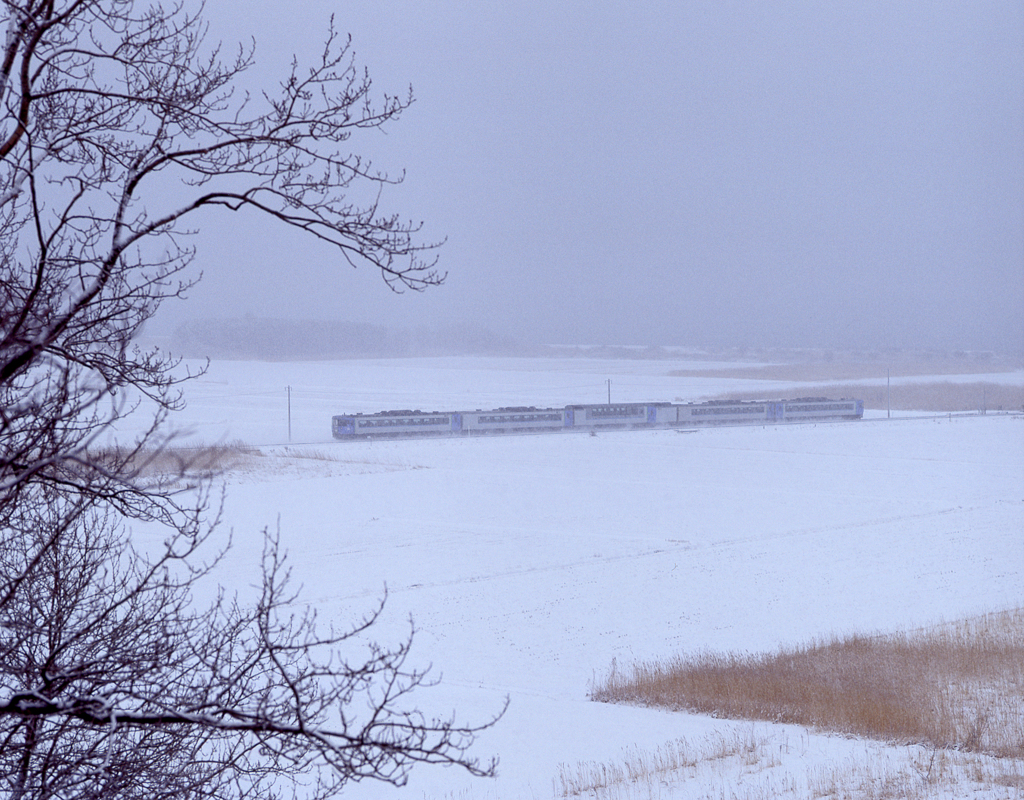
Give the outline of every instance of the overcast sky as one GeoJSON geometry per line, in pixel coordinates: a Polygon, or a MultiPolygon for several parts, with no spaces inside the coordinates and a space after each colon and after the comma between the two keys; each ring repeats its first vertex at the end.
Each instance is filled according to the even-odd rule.
{"type": "Polygon", "coordinates": [[[413,87],[417,102],[393,128],[352,143],[385,170],[407,173],[406,183],[383,197],[388,208],[425,224],[425,238],[448,238],[439,255],[448,282],[423,294],[393,295],[370,270],[355,271],[303,238],[233,214],[210,220],[197,242],[204,279],[189,301],[161,314],[164,325],[183,317],[266,316],[368,321],[400,326],[471,323],[527,339],[554,343],[861,347],[1024,350],[1024,5],[1019,0],[808,2],[637,0],[455,0],[263,3],[208,3],[213,36],[228,42],[256,37],[258,65],[249,75],[253,87],[276,82],[292,54],[315,56],[332,10],[382,93],[413,87]]]}

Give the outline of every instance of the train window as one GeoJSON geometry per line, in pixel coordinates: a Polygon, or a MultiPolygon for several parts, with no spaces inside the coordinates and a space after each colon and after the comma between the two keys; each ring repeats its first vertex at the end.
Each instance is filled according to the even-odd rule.
{"type": "Polygon", "coordinates": [[[819,403],[815,404],[800,404],[802,405],[787,404],[786,409],[790,412],[836,411],[853,410],[853,405],[849,403],[819,403]]]}
{"type": "Polygon", "coordinates": [[[587,409],[587,414],[588,418],[599,419],[644,416],[644,406],[601,406],[587,409]]]}
{"type": "Polygon", "coordinates": [[[704,415],[739,414],[763,414],[767,412],[765,406],[728,406],[696,407],[692,408],[691,414],[699,416],[704,415]]]}

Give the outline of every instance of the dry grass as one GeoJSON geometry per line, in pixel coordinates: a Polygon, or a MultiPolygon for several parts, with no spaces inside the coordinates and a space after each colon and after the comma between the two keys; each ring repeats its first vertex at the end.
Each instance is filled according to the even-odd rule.
{"type": "MultiPolygon", "coordinates": [[[[953,412],[1024,411],[1024,387],[984,382],[967,383],[944,381],[895,385],[888,388],[885,383],[865,385],[819,384],[798,387],[789,393],[803,396],[856,397],[864,401],[865,408],[879,410],[953,412]]],[[[745,400],[764,399],[765,390],[750,392],[736,392],[705,399],[726,400],[745,400]]]]}
{"type": "Polygon", "coordinates": [[[330,446],[282,445],[258,447],[238,441],[224,443],[191,445],[186,447],[170,447],[134,452],[112,448],[96,451],[91,455],[98,463],[124,470],[136,478],[162,489],[179,489],[194,484],[201,479],[231,479],[243,474],[246,480],[261,480],[279,478],[283,476],[317,477],[403,471],[424,468],[383,454],[355,457],[351,451],[330,446]]]}
{"type": "Polygon", "coordinates": [[[900,385],[888,388],[884,385],[858,386],[854,392],[864,401],[867,408],[881,410],[885,409],[950,412],[1024,411],[1024,387],[986,382],[968,383],[934,382],[928,383],[900,385]]]}
{"type": "Polygon", "coordinates": [[[614,762],[580,762],[574,765],[562,764],[552,786],[555,798],[587,798],[591,800],[651,800],[674,797],[708,800],[806,800],[826,797],[832,800],[934,800],[938,798],[983,797],[987,800],[1007,800],[1020,797],[1024,787],[1024,762],[1018,759],[1000,759],[982,755],[921,747],[893,748],[870,742],[867,747],[845,740],[830,758],[821,758],[813,738],[784,727],[766,727],[715,734],[693,741],[678,739],[652,751],[631,748],[614,762]]]}
{"type": "Polygon", "coordinates": [[[211,445],[203,444],[179,447],[168,447],[141,449],[129,449],[118,447],[103,448],[90,453],[90,459],[96,464],[114,469],[121,473],[139,478],[163,482],[187,481],[208,478],[239,469],[264,456],[258,448],[236,441],[211,445]]]}
{"type": "MultiPolygon", "coordinates": [[[[202,444],[135,451],[117,448],[108,448],[95,452],[92,456],[100,463],[123,463],[126,470],[141,476],[166,475],[197,475],[208,476],[255,468],[268,459],[284,458],[296,461],[329,462],[339,462],[344,460],[328,448],[286,445],[273,448],[261,448],[238,441],[216,444],[202,444]]],[[[350,458],[346,463],[353,463],[350,458]]]]}
{"type": "MultiPolygon", "coordinates": [[[[1017,374],[1024,370],[1020,357],[1001,357],[986,353],[976,354],[963,353],[943,356],[860,360],[818,358],[810,360],[718,369],[677,370],[670,372],[671,376],[689,378],[728,378],[792,383],[795,388],[786,391],[787,396],[857,397],[864,400],[866,408],[880,410],[953,412],[1018,411],[1024,410],[1024,387],[1019,380],[1011,380],[1009,384],[983,380],[928,380],[926,376],[951,376],[1017,374]],[[841,382],[866,380],[871,383],[851,384],[841,382]],[[921,381],[909,382],[907,378],[924,377],[921,381]]],[[[764,399],[765,390],[734,392],[711,397],[678,397],[676,401],[764,399]]]]}
{"type": "Polygon", "coordinates": [[[702,654],[661,663],[635,665],[628,676],[615,669],[590,695],[597,701],[635,703],[759,721],[747,732],[734,732],[693,744],[680,739],[652,752],[627,751],[620,762],[563,765],[553,787],[556,796],[625,800],[661,797],[674,786],[687,786],[685,796],[742,800],[827,798],[858,800],[929,800],[940,797],[1016,798],[1024,795],[1024,607],[901,635],[854,636],[759,656],[702,654]],[[838,739],[831,756],[823,759],[806,730],[765,723],[790,723],[867,739],[838,739]]]}
{"type": "Polygon", "coordinates": [[[1016,759],[994,759],[962,752],[919,748],[901,763],[885,763],[886,759],[870,758],[818,766],[807,773],[805,796],[815,798],[832,798],[838,800],[929,800],[936,798],[981,797],[988,798],[1019,798],[1024,790],[1024,763],[1016,759]]]}
{"type": "MultiPolygon", "coordinates": [[[[748,767],[761,762],[765,752],[771,751],[769,739],[753,729],[736,731],[730,735],[720,734],[709,736],[695,743],[683,738],[670,742],[652,752],[636,749],[627,752],[620,763],[582,762],[572,766],[560,764],[559,775],[554,781],[554,794],[559,797],[607,797],[622,793],[624,787],[636,787],[675,778],[684,773],[691,777],[702,771],[710,773],[723,766],[720,762],[735,761],[748,767]]],[[[777,761],[760,766],[765,767],[777,766],[777,761]]]]}
{"type": "Polygon", "coordinates": [[[1018,609],[911,634],[848,637],[765,655],[706,654],[678,657],[667,662],[636,664],[627,676],[614,668],[606,680],[592,690],[592,698],[604,702],[629,702],[727,717],[800,724],[822,730],[875,738],[894,743],[912,743],[1018,759],[1024,757],[1024,609],[1018,609]]]}
{"type": "Polygon", "coordinates": [[[874,379],[884,382],[886,378],[924,376],[985,374],[1017,372],[1024,368],[1024,363],[1018,358],[996,357],[989,354],[963,354],[959,357],[954,356],[856,360],[823,358],[814,360],[714,369],[675,370],[668,374],[674,377],[710,377],[814,383],[874,379]]]}

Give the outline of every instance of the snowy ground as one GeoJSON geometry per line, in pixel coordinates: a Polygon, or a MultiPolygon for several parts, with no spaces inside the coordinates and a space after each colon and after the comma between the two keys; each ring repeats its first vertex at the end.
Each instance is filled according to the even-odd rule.
{"type": "MultiPolygon", "coordinates": [[[[444,681],[421,696],[424,707],[443,713],[456,708],[461,722],[479,722],[511,701],[506,717],[480,740],[476,755],[501,757],[499,779],[485,782],[448,769],[420,768],[403,791],[367,785],[351,787],[349,797],[550,798],[560,796],[560,776],[585,774],[585,764],[634,764],[680,738],[710,756],[699,765],[613,786],[602,797],[813,797],[837,773],[872,786],[899,772],[922,776],[927,753],[790,729],[588,702],[588,685],[612,665],[704,649],[759,651],[837,633],[889,631],[1024,605],[1024,417],[1019,415],[877,418],[851,423],[675,431],[348,443],[329,441],[330,415],[389,408],[460,409],[605,401],[610,378],[612,400],[672,400],[734,389],[777,388],[768,382],[669,377],[671,362],[508,359],[434,359],[321,363],[215,363],[205,377],[186,388],[190,406],[171,421],[202,442],[240,440],[263,447],[267,465],[229,476],[225,515],[236,545],[219,578],[227,585],[249,584],[257,564],[257,531],[279,524],[295,575],[324,621],[343,623],[369,609],[387,584],[390,599],[381,637],[401,636],[412,616],[417,630],[413,659],[431,664],[444,681]],[[291,386],[291,446],[288,442],[287,386],[291,386]]],[[[1021,788],[994,786],[978,797],[1014,797],[1021,788]]]]}

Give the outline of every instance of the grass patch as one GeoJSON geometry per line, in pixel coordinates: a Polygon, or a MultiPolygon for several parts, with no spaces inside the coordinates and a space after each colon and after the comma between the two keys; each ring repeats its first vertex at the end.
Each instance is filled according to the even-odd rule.
{"type": "Polygon", "coordinates": [[[240,468],[256,459],[262,458],[263,454],[259,449],[239,441],[212,444],[201,444],[188,446],[133,449],[118,447],[110,447],[91,452],[90,459],[96,464],[110,468],[115,468],[123,474],[144,478],[207,478],[240,468]]]}
{"type": "MultiPolygon", "coordinates": [[[[986,380],[980,376],[1019,374],[1024,368],[1020,356],[1004,357],[986,353],[975,354],[961,353],[934,357],[852,360],[822,358],[792,362],[712,369],[674,370],[668,375],[683,378],[723,378],[793,383],[793,389],[771,390],[791,397],[806,396],[856,397],[864,400],[866,408],[878,410],[925,411],[945,412],[1024,411],[1024,385],[1012,379],[1009,384],[986,380]],[[978,375],[974,380],[943,380],[938,377],[978,375]],[[858,384],[842,383],[850,381],[866,381],[858,384]],[[912,383],[907,378],[921,378],[912,383]],[[887,388],[887,374],[891,379],[887,388]]],[[[680,403],[702,400],[765,400],[765,389],[733,392],[710,397],[676,397],[680,403]]]]}
{"type": "MultiPolygon", "coordinates": [[[[888,388],[885,383],[868,385],[818,384],[796,388],[787,395],[841,397],[855,397],[864,401],[865,408],[879,410],[951,412],[1024,411],[1024,387],[986,382],[958,382],[936,381],[932,382],[894,385],[888,388]]],[[[764,399],[765,390],[744,392],[733,392],[706,399],[723,400],[749,400],[764,399]]]]}
{"type": "MultiPolygon", "coordinates": [[[[663,780],[671,780],[683,773],[693,776],[698,772],[723,761],[736,760],[748,767],[761,762],[764,753],[770,750],[770,741],[752,730],[726,735],[711,735],[696,743],[681,737],[652,751],[637,749],[628,750],[621,762],[581,762],[574,765],[560,764],[558,777],[554,781],[554,794],[558,797],[609,797],[622,792],[615,792],[621,787],[649,786],[658,784],[663,780]]],[[[774,762],[760,766],[776,766],[774,762]]]]}
{"type": "Polygon", "coordinates": [[[388,460],[381,457],[343,458],[342,451],[351,456],[353,451],[329,446],[292,445],[254,446],[237,440],[231,442],[135,450],[120,448],[106,448],[90,453],[92,460],[102,468],[132,477],[151,488],[180,489],[206,479],[245,475],[247,479],[260,479],[286,475],[318,477],[342,474],[362,474],[419,469],[423,467],[388,460]]]}
{"type": "Polygon", "coordinates": [[[738,800],[928,800],[958,797],[983,797],[993,800],[1018,799],[1024,786],[1024,762],[1018,759],[1001,759],[983,755],[922,747],[893,748],[877,743],[841,742],[829,758],[821,758],[819,746],[811,737],[786,728],[763,727],[713,734],[694,740],[681,738],[651,750],[627,748],[618,760],[562,764],[552,786],[554,798],[598,800],[645,800],[676,796],[738,800]]]}
{"type": "Polygon", "coordinates": [[[834,360],[826,359],[711,369],[706,368],[674,370],[668,373],[673,377],[707,377],[816,383],[872,379],[884,381],[887,375],[893,378],[902,377],[981,374],[1016,372],[1024,368],[1024,363],[1018,358],[1004,358],[983,354],[985,357],[964,354],[960,357],[946,357],[884,360],[834,360]]]}
{"type": "Polygon", "coordinates": [[[1005,758],[1024,758],[1024,609],[1018,609],[912,633],[881,636],[852,636],[761,655],[703,653],[677,657],[665,662],[637,663],[626,674],[613,667],[607,679],[592,688],[591,698],[601,702],[626,702],[689,711],[723,717],[798,724],[821,730],[873,738],[892,743],[923,744],[936,748],[983,753],[1005,758]]]}

